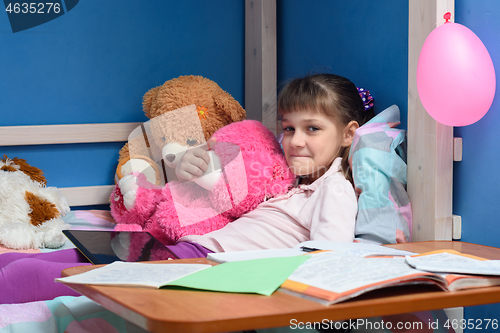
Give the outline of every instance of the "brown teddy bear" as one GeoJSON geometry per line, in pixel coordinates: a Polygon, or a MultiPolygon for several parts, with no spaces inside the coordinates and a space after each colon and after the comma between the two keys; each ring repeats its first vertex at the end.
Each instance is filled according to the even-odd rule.
{"type": "MultiPolygon", "coordinates": [[[[132,132],[128,142],[120,151],[119,161],[116,173],[116,182],[126,175],[134,171],[138,171],[144,174],[157,185],[162,185],[167,181],[160,176],[168,172],[167,167],[160,162],[161,158],[156,157],[159,148],[151,151],[151,147],[162,147],[162,142],[150,142],[162,137],[152,133],[155,123],[160,124],[159,117],[165,118],[168,113],[185,107],[194,108],[198,117],[199,129],[201,125],[201,133],[192,127],[186,128],[176,128],[175,141],[186,147],[198,145],[201,139],[208,140],[216,130],[231,123],[243,120],[246,115],[245,111],[239,103],[230,94],[223,90],[214,82],[204,77],[190,75],[192,76],[182,76],[167,81],[161,86],[149,90],[143,97],[143,108],[146,116],[152,120],[157,118],[155,122],[151,122],[151,129],[144,125],[132,132]],[[129,162],[131,154],[135,161],[129,162]],[[154,164],[151,159],[156,160],[154,164]]],[[[184,123],[189,123],[185,118],[184,123]]]]}
{"type": "Polygon", "coordinates": [[[280,146],[273,133],[258,121],[244,120],[245,112],[238,102],[211,81],[201,77],[188,76],[168,81],[162,86],[149,91],[144,97],[144,110],[150,121],[144,123],[130,134],[128,144],[122,151],[121,158],[129,154],[131,163],[122,164],[123,177],[119,179],[111,196],[111,212],[117,224],[116,231],[148,231],[165,244],[173,244],[184,235],[198,235],[219,229],[255,207],[266,199],[286,193],[295,180],[283,156],[280,146]],[[187,181],[177,179],[175,173],[176,164],[190,147],[194,150],[206,149],[210,159],[208,169],[202,176],[187,181]],[[157,170],[166,171],[168,182],[158,182],[157,170]],[[172,178],[167,168],[171,170],[172,178]]]}

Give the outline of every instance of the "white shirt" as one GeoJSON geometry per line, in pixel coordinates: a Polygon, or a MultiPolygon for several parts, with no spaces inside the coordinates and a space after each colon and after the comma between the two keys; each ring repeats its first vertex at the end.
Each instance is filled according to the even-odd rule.
{"type": "Polygon", "coordinates": [[[267,249],[286,248],[292,247],[299,243],[310,240],[326,240],[344,242],[352,242],[354,238],[354,232],[357,209],[357,200],[353,186],[341,173],[341,157],[335,159],[330,168],[320,178],[308,185],[301,184],[291,190],[287,194],[271,199],[260,204],[253,210],[243,215],[235,221],[218,230],[202,235],[191,235],[182,237],[179,241],[195,242],[215,252],[267,249]]]}

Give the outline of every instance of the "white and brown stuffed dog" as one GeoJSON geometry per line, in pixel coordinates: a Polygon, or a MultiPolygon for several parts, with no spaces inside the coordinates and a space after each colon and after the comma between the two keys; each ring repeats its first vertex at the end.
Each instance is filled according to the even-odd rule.
{"type": "Polygon", "coordinates": [[[55,187],[46,187],[46,180],[41,170],[28,164],[25,160],[16,158],[10,159],[5,156],[0,161],[0,244],[7,248],[18,249],[43,248],[57,248],[62,246],[66,239],[61,231],[70,227],[61,219],[70,209],[66,200],[55,187]]]}

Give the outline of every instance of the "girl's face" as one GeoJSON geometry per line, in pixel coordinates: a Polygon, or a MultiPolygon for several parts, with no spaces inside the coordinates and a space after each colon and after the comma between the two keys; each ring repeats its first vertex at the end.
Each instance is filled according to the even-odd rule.
{"type": "Polygon", "coordinates": [[[284,131],[284,135],[282,143],[287,163],[293,173],[298,176],[304,176],[303,183],[309,184],[323,175],[330,166],[334,159],[338,157],[342,147],[347,147],[351,145],[355,130],[359,127],[358,123],[354,121],[345,126],[339,125],[331,118],[321,113],[311,110],[300,110],[284,114],[282,123],[284,131]]]}

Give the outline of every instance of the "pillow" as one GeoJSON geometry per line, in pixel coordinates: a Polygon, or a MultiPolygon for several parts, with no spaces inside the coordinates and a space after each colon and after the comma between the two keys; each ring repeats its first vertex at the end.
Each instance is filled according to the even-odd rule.
{"type": "Polygon", "coordinates": [[[356,239],[360,241],[367,241],[385,244],[408,242],[411,238],[412,213],[409,198],[406,191],[407,177],[406,150],[406,131],[394,128],[400,124],[400,112],[397,106],[393,105],[377,115],[364,125],[357,129],[351,146],[349,160],[355,187],[358,194],[358,212],[355,231],[356,239]]]}

